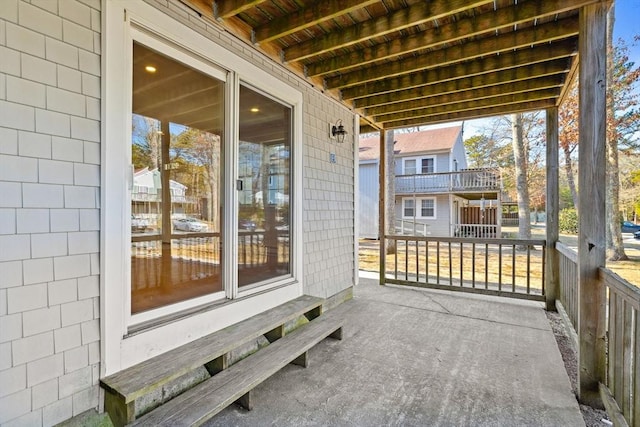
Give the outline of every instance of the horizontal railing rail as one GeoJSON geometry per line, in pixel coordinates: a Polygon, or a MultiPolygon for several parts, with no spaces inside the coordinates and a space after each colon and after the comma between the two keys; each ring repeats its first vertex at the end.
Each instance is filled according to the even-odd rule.
{"type": "Polygon", "coordinates": [[[544,285],[545,257],[545,241],[534,239],[527,240],[517,239],[476,239],[449,237],[426,237],[389,235],[384,238],[395,243],[396,249],[395,254],[387,256],[385,266],[385,283],[424,287],[520,298],[543,301],[545,293],[544,285]]]}
{"type": "Polygon", "coordinates": [[[502,187],[501,180],[499,171],[494,169],[481,170],[448,172],[406,175],[397,175],[395,179],[395,189],[396,193],[423,193],[453,191],[499,191],[502,187]]]}

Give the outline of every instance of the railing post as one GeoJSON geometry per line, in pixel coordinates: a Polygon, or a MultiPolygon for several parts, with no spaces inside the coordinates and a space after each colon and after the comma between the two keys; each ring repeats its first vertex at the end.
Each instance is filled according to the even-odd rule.
{"type": "Polygon", "coordinates": [[[578,397],[581,402],[593,406],[603,406],[599,394],[599,383],[604,382],[606,369],[605,340],[605,289],[599,278],[599,268],[605,265],[605,216],[606,163],[605,159],[606,121],[606,18],[609,2],[601,1],[583,7],[580,11],[579,22],[579,161],[579,214],[578,263],[579,293],[578,326],[579,347],[578,358],[578,397]]]}
{"type": "Polygon", "coordinates": [[[546,309],[550,311],[556,311],[556,300],[559,295],[559,257],[555,245],[559,237],[559,155],[558,132],[558,107],[553,107],[546,110],[546,138],[547,142],[546,153],[546,260],[545,268],[546,268],[545,276],[546,280],[545,289],[546,309]]]}
{"type": "Polygon", "coordinates": [[[387,221],[386,214],[386,141],[385,132],[382,128],[380,131],[380,136],[379,175],[379,258],[379,277],[380,285],[384,285],[386,272],[385,267],[386,248],[385,235],[386,230],[385,223],[387,221]]]}

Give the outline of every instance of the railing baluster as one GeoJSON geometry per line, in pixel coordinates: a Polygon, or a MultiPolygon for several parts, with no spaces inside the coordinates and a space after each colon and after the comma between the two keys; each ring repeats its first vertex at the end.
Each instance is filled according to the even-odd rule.
{"type": "Polygon", "coordinates": [[[485,289],[488,289],[488,274],[489,270],[488,257],[488,245],[489,244],[485,243],[485,258],[484,262],[485,278],[485,289]]]}
{"type": "Polygon", "coordinates": [[[416,264],[416,277],[415,281],[418,282],[420,281],[419,266],[419,240],[416,240],[415,243],[415,254],[416,260],[415,258],[416,264]]]}
{"type": "Polygon", "coordinates": [[[459,255],[460,263],[460,285],[462,288],[463,284],[463,265],[464,253],[463,242],[460,242],[460,251],[459,255]]]}
{"type": "Polygon", "coordinates": [[[408,251],[409,247],[408,240],[404,240],[405,246],[405,280],[408,280],[408,275],[409,257],[409,253],[408,251]]]}
{"type": "Polygon", "coordinates": [[[498,287],[499,291],[502,291],[502,246],[501,242],[498,246],[499,259],[498,260],[498,287]]]}
{"type": "MultiPolygon", "coordinates": [[[[526,290],[527,294],[530,294],[530,282],[531,262],[531,246],[527,244],[527,258],[526,279],[526,290]]],[[[544,259],[544,254],[543,257],[544,259]]],[[[544,280],[543,283],[544,285],[544,280]]]]}
{"type": "Polygon", "coordinates": [[[453,272],[452,254],[452,250],[451,241],[449,241],[448,244],[448,248],[449,268],[449,285],[452,286],[453,272]]]}
{"type": "Polygon", "coordinates": [[[476,263],[476,246],[475,242],[472,242],[472,266],[471,270],[472,274],[472,288],[476,289],[475,288],[475,273],[476,267],[475,269],[476,263]]]}
{"type": "Polygon", "coordinates": [[[436,284],[440,285],[440,241],[437,241],[436,251],[437,249],[436,256],[436,263],[437,267],[436,276],[436,284]]]}
{"type": "Polygon", "coordinates": [[[516,288],[516,244],[512,245],[512,292],[515,292],[516,288]]]}
{"type": "Polygon", "coordinates": [[[394,239],[395,244],[394,259],[394,278],[397,279],[398,277],[398,261],[397,254],[398,250],[397,246],[398,244],[398,240],[396,239],[394,239]]]}
{"type": "Polygon", "coordinates": [[[425,244],[425,283],[429,283],[429,241],[426,241],[425,244]]]}

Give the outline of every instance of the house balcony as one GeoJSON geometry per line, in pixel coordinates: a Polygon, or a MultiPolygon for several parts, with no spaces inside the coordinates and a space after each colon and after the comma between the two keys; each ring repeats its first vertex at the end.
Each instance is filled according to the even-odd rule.
{"type": "Polygon", "coordinates": [[[447,193],[468,194],[499,193],[502,189],[502,183],[500,170],[491,168],[492,169],[470,169],[454,172],[406,175],[397,175],[395,179],[395,188],[396,194],[438,194],[447,193]]]}

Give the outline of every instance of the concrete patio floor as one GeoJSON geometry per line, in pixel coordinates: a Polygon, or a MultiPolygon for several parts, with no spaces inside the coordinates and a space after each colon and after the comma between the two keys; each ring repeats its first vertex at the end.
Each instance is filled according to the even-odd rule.
{"type": "Polygon", "coordinates": [[[305,369],[291,364],[254,389],[254,409],[249,412],[234,404],[208,422],[207,426],[389,426],[585,426],[568,378],[555,339],[540,303],[459,293],[379,286],[375,279],[361,278],[353,300],[345,306],[347,320],[342,341],[327,339],[310,351],[310,366],[305,369]]]}

